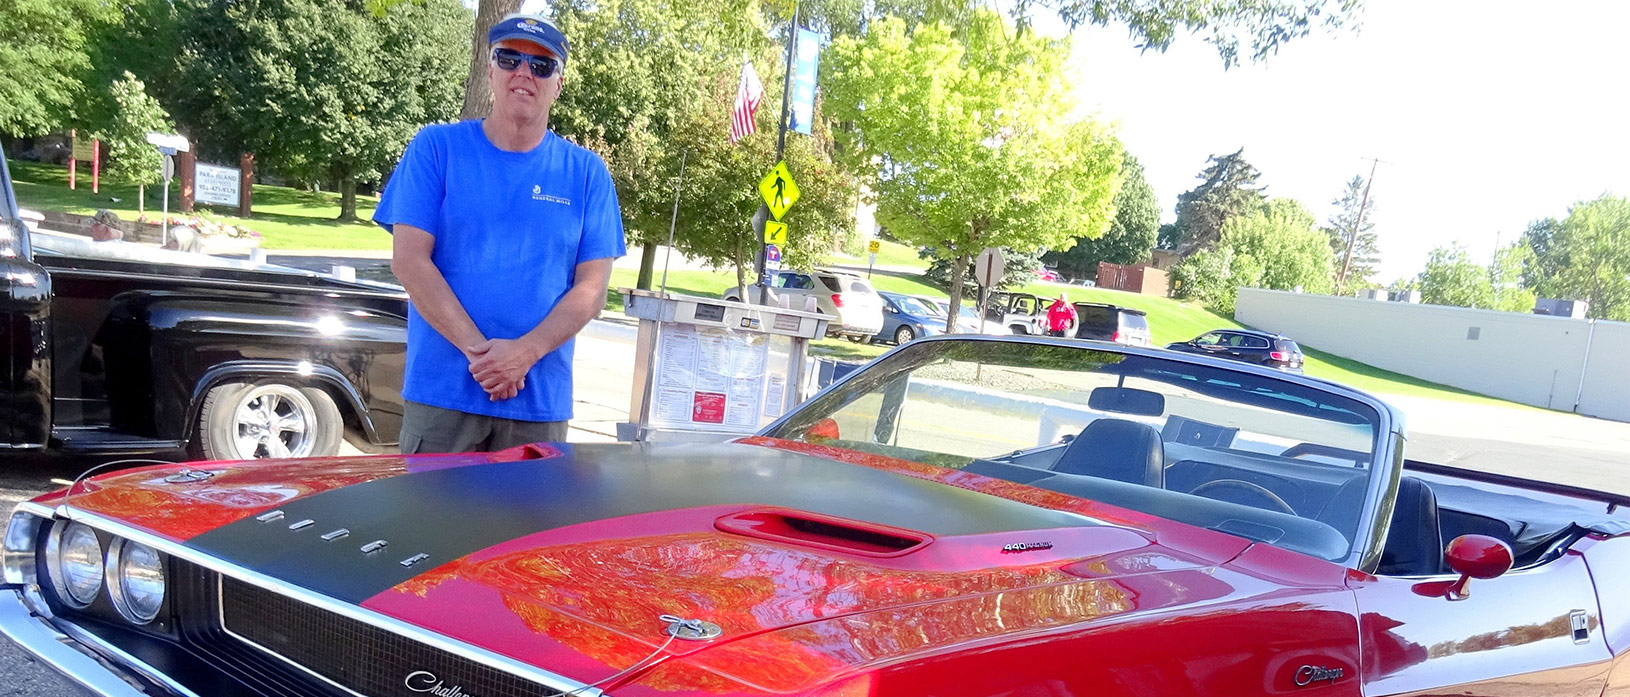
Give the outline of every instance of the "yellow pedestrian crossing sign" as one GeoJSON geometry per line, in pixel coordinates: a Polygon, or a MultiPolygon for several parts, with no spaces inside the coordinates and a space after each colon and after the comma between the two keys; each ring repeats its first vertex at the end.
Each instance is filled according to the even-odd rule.
{"type": "Polygon", "coordinates": [[[798,199],[800,191],[796,183],[792,178],[785,162],[781,161],[760,183],[759,190],[774,219],[779,220],[798,199]]]}
{"type": "Polygon", "coordinates": [[[774,221],[766,221],[764,225],[764,243],[768,245],[785,246],[787,239],[787,224],[774,221]]]}

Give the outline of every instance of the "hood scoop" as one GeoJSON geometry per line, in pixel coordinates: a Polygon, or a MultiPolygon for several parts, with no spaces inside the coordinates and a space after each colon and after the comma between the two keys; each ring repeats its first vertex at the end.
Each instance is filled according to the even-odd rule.
{"type": "Polygon", "coordinates": [[[740,512],[720,517],[715,522],[715,528],[722,532],[798,546],[878,558],[899,557],[918,551],[933,541],[933,536],[918,531],[795,510],[768,508],[740,512]]]}

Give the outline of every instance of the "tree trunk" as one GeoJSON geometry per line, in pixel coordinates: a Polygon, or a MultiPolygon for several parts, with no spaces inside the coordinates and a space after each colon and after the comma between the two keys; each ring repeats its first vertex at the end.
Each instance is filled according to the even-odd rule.
{"type": "Polygon", "coordinates": [[[358,219],[356,215],[356,178],[350,175],[341,178],[340,182],[341,204],[341,211],[337,219],[342,222],[356,222],[358,219]]]}
{"type": "Polygon", "coordinates": [[[145,184],[138,185],[138,215],[145,215],[145,184]]]}
{"type": "Polygon", "coordinates": [[[640,267],[637,280],[637,288],[650,291],[653,287],[654,266],[659,245],[653,242],[647,242],[642,246],[640,267]]]}
{"type": "MultiPolygon", "coordinates": [[[[951,272],[950,304],[945,332],[954,334],[957,330],[956,321],[960,314],[960,310],[965,278],[970,258],[969,254],[961,251],[955,259],[951,272]]],[[[982,313],[984,308],[977,308],[975,313],[982,313]]]]}
{"type": "Polygon", "coordinates": [[[518,11],[522,0],[479,0],[474,31],[472,38],[472,55],[470,69],[466,80],[464,100],[460,118],[465,120],[482,118],[488,115],[492,108],[492,96],[486,69],[489,62],[487,36],[489,29],[505,16],[518,11]]]}

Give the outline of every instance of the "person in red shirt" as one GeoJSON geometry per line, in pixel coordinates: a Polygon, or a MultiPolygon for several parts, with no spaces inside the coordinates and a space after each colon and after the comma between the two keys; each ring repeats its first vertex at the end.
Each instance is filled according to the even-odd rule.
{"type": "Polygon", "coordinates": [[[1047,335],[1057,337],[1068,337],[1075,326],[1078,319],[1077,313],[1070,301],[1062,293],[1049,307],[1047,311],[1047,335]]]}

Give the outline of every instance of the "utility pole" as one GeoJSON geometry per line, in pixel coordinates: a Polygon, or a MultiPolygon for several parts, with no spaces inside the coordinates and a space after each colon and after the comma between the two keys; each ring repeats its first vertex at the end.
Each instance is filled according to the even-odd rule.
{"type": "Polygon", "coordinates": [[[1367,203],[1377,166],[1380,160],[1371,156],[1372,166],[1370,177],[1366,180],[1359,210],[1349,234],[1341,270],[1336,283],[1336,295],[1342,295],[1345,282],[1349,272],[1353,253],[1357,238],[1362,227],[1362,221],[1367,208],[1367,203]]]}
{"type": "MultiPolygon", "coordinates": [[[[784,156],[787,117],[790,104],[789,99],[796,42],[798,33],[799,3],[795,0],[793,17],[788,29],[787,50],[784,69],[783,94],[778,124],[778,136],[775,163],[781,162],[784,156]]],[[[753,220],[753,229],[759,248],[756,260],[756,304],[768,305],[766,262],[767,252],[765,248],[763,229],[766,221],[771,220],[770,212],[767,204],[761,203],[759,211],[753,220]]]]}

